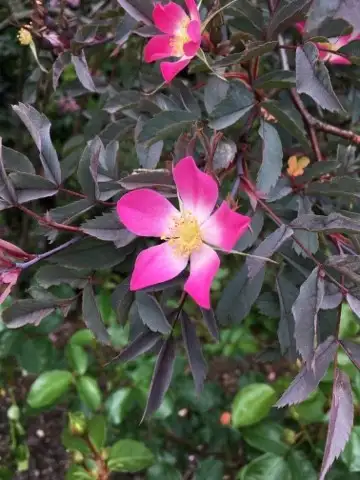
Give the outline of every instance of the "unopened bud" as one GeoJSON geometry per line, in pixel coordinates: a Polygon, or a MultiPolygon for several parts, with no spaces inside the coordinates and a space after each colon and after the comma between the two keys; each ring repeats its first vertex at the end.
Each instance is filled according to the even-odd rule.
{"type": "Polygon", "coordinates": [[[71,432],[74,436],[79,436],[83,435],[86,431],[87,426],[86,421],[84,414],[80,412],[75,412],[77,413],[70,413],[69,416],[69,428],[71,432]]]}

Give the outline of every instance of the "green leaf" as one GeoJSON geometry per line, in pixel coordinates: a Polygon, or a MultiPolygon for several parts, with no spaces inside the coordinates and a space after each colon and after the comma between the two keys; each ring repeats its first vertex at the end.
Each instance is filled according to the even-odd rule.
{"type": "Polygon", "coordinates": [[[246,87],[242,82],[234,81],[231,82],[224,99],[219,102],[211,112],[211,120],[209,123],[209,127],[217,130],[223,129],[235,123],[239,120],[254,107],[255,101],[253,93],[249,90],[246,87]]]}
{"type": "Polygon", "coordinates": [[[50,368],[56,356],[56,351],[53,345],[48,338],[40,337],[28,338],[21,342],[17,348],[16,356],[20,367],[25,371],[34,374],[40,374],[41,372],[50,368]]]}
{"type": "Polygon", "coordinates": [[[154,332],[159,332],[165,334],[169,334],[171,330],[171,326],[162,310],[161,306],[157,301],[154,296],[148,294],[141,291],[137,291],[135,296],[136,300],[136,303],[140,317],[144,324],[147,325],[150,330],[154,332]]]}
{"type": "Polygon", "coordinates": [[[88,473],[85,469],[85,468],[79,465],[72,464],[67,470],[65,480],[94,480],[94,476],[92,473],[88,473]]]}
{"type": "Polygon", "coordinates": [[[292,480],[291,474],[288,466],[286,462],[283,458],[270,453],[266,453],[252,461],[244,467],[241,470],[236,478],[239,480],[292,480]]]}
{"type": "Polygon", "coordinates": [[[66,347],[66,352],[67,356],[71,369],[80,375],[84,375],[88,367],[88,355],[84,348],[80,346],[73,343],[69,343],[66,347]]]}
{"type": "Polygon", "coordinates": [[[99,453],[104,446],[105,446],[107,430],[106,418],[102,415],[95,415],[88,423],[88,435],[90,440],[92,444],[96,449],[99,453]]]}
{"type": "Polygon", "coordinates": [[[97,303],[95,297],[92,285],[87,284],[83,290],[82,311],[83,315],[83,319],[86,325],[94,334],[99,341],[105,344],[110,344],[110,338],[106,328],[101,317],[97,303]]]}
{"type": "Polygon", "coordinates": [[[124,419],[130,405],[129,401],[130,397],[132,391],[130,387],[126,387],[118,390],[112,393],[108,398],[105,403],[105,407],[107,411],[110,421],[115,425],[120,425],[124,419]]]}
{"type": "Polygon", "coordinates": [[[199,465],[196,471],[195,478],[194,480],[219,480],[223,478],[224,470],[224,464],[219,460],[212,458],[208,458],[198,463],[199,465]]]}
{"type": "Polygon", "coordinates": [[[236,428],[252,425],[264,419],[269,413],[276,400],[276,392],[270,385],[258,383],[253,383],[242,388],[235,397],[232,407],[232,423],[236,428]]]}
{"type": "Polygon", "coordinates": [[[342,460],[348,468],[350,472],[360,472],[360,426],[355,426],[352,430],[350,438],[344,450],[341,455],[342,460]]]}
{"type": "Polygon", "coordinates": [[[280,103],[272,100],[269,100],[262,103],[263,108],[269,113],[274,116],[281,126],[283,128],[298,141],[307,153],[310,149],[310,145],[306,134],[304,129],[302,120],[300,116],[298,117],[297,113],[298,112],[294,113],[297,116],[293,118],[293,113],[291,114],[287,111],[284,108],[280,103]]]}
{"type": "Polygon", "coordinates": [[[344,110],[333,89],[328,70],[322,61],[319,60],[319,52],[315,44],[309,42],[302,46],[297,47],[296,54],[296,86],[298,93],[306,93],[317,103],[322,107],[330,111],[334,111],[343,112],[344,110]]]}
{"type": "Polygon", "coordinates": [[[111,114],[114,114],[121,110],[128,109],[137,105],[141,98],[139,92],[135,90],[122,90],[121,92],[116,92],[107,99],[103,108],[106,111],[111,114]]]}
{"type": "Polygon", "coordinates": [[[115,443],[111,448],[109,453],[108,466],[111,471],[135,473],[149,467],[154,463],[154,457],[152,453],[143,443],[128,439],[126,440],[121,440],[115,443]]]}
{"type": "Polygon", "coordinates": [[[311,462],[303,451],[297,450],[291,450],[287,456],[288,465],[290,469],[292,475],[291,480],[316,480],[318,477],[315,469],[311,462]]]}
{"type": "Polygon", "coordinates": [[[198,118],[193,112],[182,111],[165,111],[158,114],[145,123],[138,137],[138,141],[141,143],[145,143],[151,145],[170,136],[177,135],[192,125],[198,118]]]}
{"type": "Polygon", "coordinates": [[[61,440],[63,445],[67,450],[80,452],[84,455],[88,455],[92,453],[89,446],[84,439],[83,439],[76,435],[76,436],[71,433],[68,427],[66,427],[63,431],[61,436],[61,440]]]}
{"type": "Polygon", "coordinates": [[[256,89],[262,89],[267,90],[275,88],[283,88],[287,89],[295,87],[296,82],[296,78],[294,72],[283,70],[272,70],[272,71],[262,75],[254,81],[253,86],[256,89]]]}
{"type": "Polygon", "coordinates": [[[145,143],[139,142],[139,136],[146,122],[146,117],[142,116],[139,116],[135,130],[134,134],[135,138],[135,145],[136,151],[139,161],[140,167],[150,169],[155,169],[160,159],[164,144],[165,143],[161,140],[149,146],[145,143]]]}
{"type": "Polygon", "coordinates": [[[84,346],[94,345],[95,337],[92,331],[88,329],[80,329],[72,335],[69,342],[75,345],[84,346]]]}
{"type": "Polygon", "coordinates": [[[70,372],[63,370],[54,370],[43,373],[39,376],[31,386],[27,399],[27,403],[33,408],[42,408],[53,404],[63,395],[67,392],[73,379],[72,375],[70,372]]]}
{"type": "Polygon", "coordinates": [[[285,455],[289,449],[289,446],[283,441],[284,433],[284,428],[280,425],[276,423],[262,422],[262,423],[246,428],[242,429],[242,432],[245,442],[257,449],[265,453],[272,453],[281,456],[285,455]]]}
{"type": "Polygon", "coordinates": [[[76,382],[76,386],[80,397],[87,407],[94,411],[98,410],[102,402],[102,395],[99,386],[97,382],[93,377],[87,376],[83,376],[78,378],[76,382]]]}
{"type": "Polygon", "coordinates": [[[275,127],[268,123],[262,120],[259,130],[259,134],[262,139],[262,162],[258,173],[257,184],[257,189],[264,194],[268,194],[272,188],[276,185],[277,181],[281,174],[282,166],[283,153],[281,141],[278,133],[275,127]]]}

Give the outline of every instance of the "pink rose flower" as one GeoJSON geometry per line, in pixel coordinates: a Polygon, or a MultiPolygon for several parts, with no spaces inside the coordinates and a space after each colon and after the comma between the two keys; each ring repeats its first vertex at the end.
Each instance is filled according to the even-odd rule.
{"type": "Polygon", "coordinates": [[[12,287],[16,284],[19,276],[21,272],[21,268],[17,267],[15,261],[18,260],[28,260],[34,257],[16,246],[4,240],[0,239],[0,305],[2,304],[11,292],[12,287]]]}
{"type": "MultiPolygon", "coordinates": [[[[346,58],[336,54],[335,52],[352,41],[360,39],[360,35],[355,36],[355,37],[351,34],[332,38],[329,38],[329,42],[324,43],[320,42],[316,44],[320,50],[319,51],[319,57],[322,61],[332,63],[330,64],[345,65],[351,65],[351,62],[346,58]],[[321,48],[325,48],[328,50],[332,50],[334,53],[329,52],[321,50],[321,48]]],[[[298,22],[296,25],[297,30],[302,34],[304,31],[305,22],[298,22]]]]}
{"type": "Polygon", "coordinates": [[[149,63],[161,59],[169,57],[175,57],[180,59],[174,62],[161,62],[160,66],[163,77],[167,83],[171,82],[174,77],[189,64],[191,60],[197,53],[201,44],[201,19],[196,5],[195,0],[185,0],[190,16],[188,16],[181,6],[173,2],[163,5],[159,3],[156,4],[153,11],[153,18],[155,26],[165,34],[154,36],[147,44],[144,51],[144,55],[145,61],[149,63]]]}
{"type": "Polygon", "coordinates": [[[186,157],[179,161],[173,169],[173,176],[177,188],[180,204],[180,212],[164,197],[151,189],[138,189],[125,194],[117,203],[117,212],[122,223],[135,235],[149,237],[159,237],[166,242],[144,250],[137,257],[130,283],[130,290],[136,290],[173,279],[185,269],[190,261],[190,274],[184,285],[184,290],[203,308],[210,309],[210,287],[220,265],[220,259],[212,246],[229,253],[250,224],[250,218],[233,211],[225,201],[214,211],[218,196],[218,185],[211,176],[202,172],[196,165],[193,157],[186,157]]]}

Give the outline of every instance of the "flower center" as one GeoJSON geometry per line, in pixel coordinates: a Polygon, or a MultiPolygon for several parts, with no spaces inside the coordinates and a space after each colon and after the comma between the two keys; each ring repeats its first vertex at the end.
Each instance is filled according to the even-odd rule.
{"type": "Polygon", "coordinates": [[[174,219],[174,223],[170,231],[169,236],[162,236],[161,240],[167,240],[169,244],[173,247],[176,253],[182,256],[188,256],[202,245],[202,240],[200,227],[195,217],[190,212],[184,212],[180,218],[174,219]]]}
{"type": "Polygon", "coordinates": [[[188,36],[187,29],[190,22],[190,19],[185,19],[180,25],[177,31],[175,36],[173,36],[170,40],[170,44],[172,48],[172,55],[178,57],[180,57],[184,55],[184,44],[190,41],[190,37],[188,36]]]}
{"type": "Polygon", "coordinates": [[[337,43],[323,42],[325,43],[320,43],[319,46],[328,50],[332,50],[330,51],[335,52],[337,51],[339,47],[335,44],[337,43]]]}

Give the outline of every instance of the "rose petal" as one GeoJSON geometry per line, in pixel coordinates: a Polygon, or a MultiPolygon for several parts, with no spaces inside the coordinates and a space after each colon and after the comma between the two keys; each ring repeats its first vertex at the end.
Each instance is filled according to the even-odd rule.
{"type": "Polygon", "coordinates": [[[164,197],[158,193],[149,189],[139,189],[126,193],[117,203],[117,212],[120,220],[130,232],[140,236],[160,237],[169,234],[169,228],[173,224],[172,220],[180,215],[177,209],[164,197]]]}
{"type": "Polygon", "coordinates": [[[170,83],[177,74],[187,66],[190,62],[191,58],[183,57],[178,61],[174,62],[162,62],[160,65],[161,72],[164,79],[167,83],[170,83]]]}
{"type": "Polygon", "coordinates": [[[208,219],[214,209],[218,196],[218,187],[216,181],[209,175],[202,172],[196,165],[193,157],[185,157],[177,163],[173,170],[174,179],[184,210],[191,212],[197,219],[200,224],[208,219]]]}
{"type": "Polygon", "coordinates": [[[153,62],[154,61],[172,56],[173,48],[170,42],[171,37],[168,35],[157,35],[152,38],[149,41],[146,45],[144,49],[144,58],[147,63],[153,62]]]}
{"type": "Polygon", "coordinates": [[[236,213],[230,208],[225,200],[218,209],[214,213],[201,227],[201,233],[204,241],[225,251],[231,251],[241,236],[245,233],[249,226],[251,221],[250,217],[236,213]]]}
{"type": "Polygon", "coordinates": [[[183,45],[183,50],[184,54],[188,57],[194,57],[199,49],[199,44],[194,42],[188,42],[183,45]]]}
{"type": "Polygon", "coordinates": [[[161,3],[157,3],[154,8],[153,13],[153,19],[156,27],[161,31],[168,34],[172,35],[176,35],[176,33],[181,27],[184,23],[189,21],[189,18],[183,8],[174,2],[171,2],[163,6],[161,3]]]}
{"type": "Polygon", "coordinates": [[[136,260],[130,283],[130,290],[136,290],[167,281],[173,279],[185,269],[188,262],[188,258],[180,255],[176,255],[173,248],[166,242],[159,245],[143,250],[138,256],[136,260]]]}
{"type": "Polygon", "coordinates": [[[190,16],[192,20],[196,20],[199,22],[201,22],[200,14],[196,4],[195,0],[185,0],[185,3],[190,14],[190,16]]]}
{"type": "Polygon", "coordinates": [[[210,299],[210,289],[211,285],[220,265],[220,260],[216,252],[212,248],[205,244],[203,244],[200,248],[192,253],[190,259],[190,274],[184,286],[184,290],[195,300],[198,305],[206,309],[211,308],[210,299]]]}
{"type": "Polygon", "coordinates": [[[198,49],[200,47],[201,39],[201,25],[198,21],[194,20],[189,23],[189,24],[187,28],[187,33],[191,41],[198,44],[199,45],[198,49]]]}

